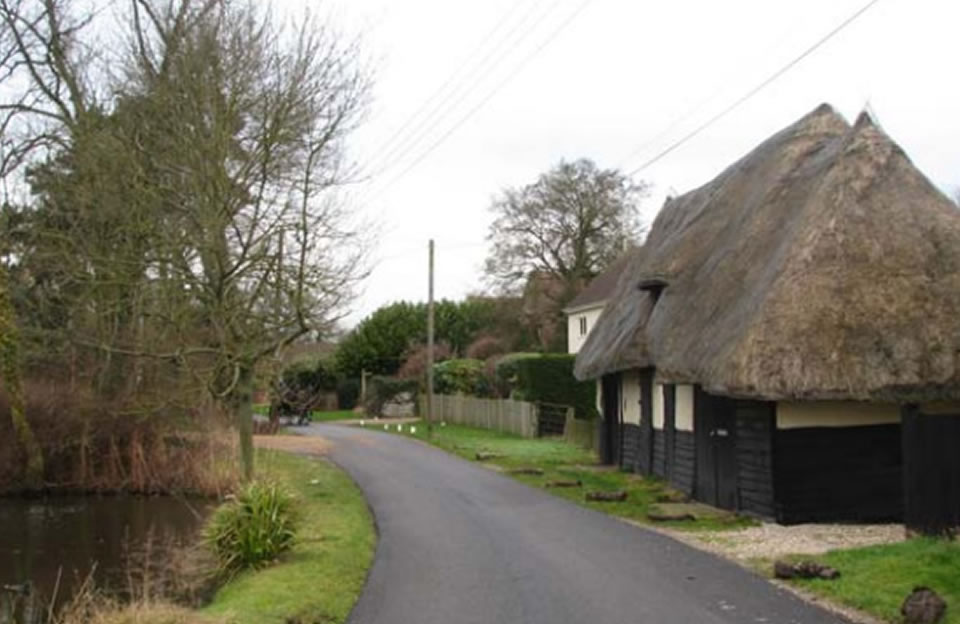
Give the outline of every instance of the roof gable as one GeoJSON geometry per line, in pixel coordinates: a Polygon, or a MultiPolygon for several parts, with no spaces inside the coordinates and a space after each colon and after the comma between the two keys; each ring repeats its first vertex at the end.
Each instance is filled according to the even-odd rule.
{"type": "Polygon", "coordinates": [[[597,276],[566,306],[565,310],[575,310],[591,306],[599,306],[606,302],[613,294],[616,288],[617,282],[624,269],[629,258],[629,251],[619,257],[597,276]]]}
{"type": "Polygon", "coordinates": [[[665,203],[643,248],[634,254],[614,296],[577,358],[576,373],[585,378],[630,367],[655,365],[668,380],[699,383],[718,393],[765,398],[887,398],[960,396],[957,354],[960,344],[955,318],[960,318],[960,212],[912,164],[900,148],[864,115],[852,127],[829,107],[823,106],[769,139],[703,187],[665,203]],[[638,284],[655,277],[667,284],[656,303],[638,284]]]}

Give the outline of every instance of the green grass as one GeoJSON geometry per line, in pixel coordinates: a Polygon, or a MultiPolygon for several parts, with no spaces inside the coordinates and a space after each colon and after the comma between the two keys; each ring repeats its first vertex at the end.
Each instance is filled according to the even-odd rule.
{"type": "MultiPolygon", "coordinates": [[[[582,487],[546,489],[551,493],[598,511],[640,522],[649,522],[647,515],[652,505],[662,498],[677,495],[662,480],[601,468],[594,453],[557,439],[526,439],[510,434],[457,425],[435,426],[432,439],[427,440],[425,423],[417,422],[415,434],[411,434],[409,425],[403,425],[403,434],[418,438],[471,461],[476,461],[476,452],[492,453],[499,456],[486,462],[499,467],[509,474],[510,469],[525,468],[537,468],[544,471],[544,475],[509,475],[533,487],[543,488],[550,481],[582,481],[582,487]],[[627,491],[627,501],[618,503],[586,502],[583,494],[588,491],[627,491]]],[[[740,528],[754,524],[755,521],[730,514],[719,518],[699,519],[694,521],[657,523],[660,526],[692,530],[740,528]]],[[[389,431],[397,433],[396,424],[390,424],[389,431]]]]}
{"type": "Polygon", "coordinates": [[[275,564],[263,570],[240,574],[219,590],[213,602],[203,610],[210,615],[223,615],[236,624],[257,623],[343,623],[363,588],[376,543],[372,521],[363,495],[347,475],[324,460],[307,458],[282,452],[260,450],[257,456],[259,474],[278,482],[296,496],[301,522],[295,547],[275,564]]]}
{"type": "MultiPolygon", "coordinates": [[[[794,581],[795,585],[832,600],[869,613],[886,621],[900,622],[900,605],[915,586],[926,586],[939,593],[949,605],[942,624],[960,624],[960,543],[923,538],[917,538],[900,543],[834,551],[815,557],[817,561],[836,568],[842,576],[834,581],[818,580],[794,581]]],[[[809,559],[809,557],[795,557],[794,559],[809,559]]]]}
{"type": "Polygon", "coordinates": [[[357,415],[351,410],[337,410],[335,411],[315,411],[311,412],[311,422],[321,422],[356,419],[357,415]]]}
{"type": "MultiPolygon", "coordinates": [[[[311,422],[322,422],[342,420],[354,419],[358,416],[351,410],[337,410],[333,411],[311,411],[311,422]]],[[[253,409],[254,413],[266,416],[269,416],[269,404],[254,404],[253,409]]]]}

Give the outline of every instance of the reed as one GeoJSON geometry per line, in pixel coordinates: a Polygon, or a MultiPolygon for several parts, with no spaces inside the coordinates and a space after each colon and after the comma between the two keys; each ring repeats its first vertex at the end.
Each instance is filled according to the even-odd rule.
{"type": "MultiPolygon", "coordinates": [[[[178,493],[196,495],[223,496],[237,485],[236,444],[223,419],[213,409],[179,407],[172,405],[150,408],[113,403],[51,383],[29,381],[25,384],[26,412],[45,458],[44,491],[105,493],[122,492],[152,494],[178,493]]],[[[21,469],[24,460],[21,449],[12,444],[0,445],[0,494],[22,493],[25,489],[21,469]]],[[[0,388],[0,440],[12,440],[9,407],[4,391],[0,388]]]]}

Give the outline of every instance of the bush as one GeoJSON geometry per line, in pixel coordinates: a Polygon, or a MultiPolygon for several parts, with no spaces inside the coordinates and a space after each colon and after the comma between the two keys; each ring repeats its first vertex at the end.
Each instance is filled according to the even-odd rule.
{"type": "Polygon", "coordinates": [[[587,419],[596,417],[596,387],[593,381],[579,382],[573,377],[574,354],[523,354],[505,355],[496,365],[496,376],[498,383],[510,388],[510,396],[519,400],[560,404],[574,407],[576,418],[587,419]]]}
{"type": "Polygon", "coordinates": [[[485,397],[491,395],[491,387],[484,370],[484,362],[478,359],[453,359],[434,365],[434,391],[439,394],[464,394],[472,396],[485,397]]]}
{"type": "Polygon", "coordinates": [[[503,342],[497,337],[489,336],[481,336],[468,346],[465,355],[469,359],[487,360],[495,356],[502,355],[508,351],[503,342]]]}
{"type": "Polygon", "coordinates": [[[321,360],[312,362],[306,361],[296,362],[283,370],[271,383],[271,405],[282,415],[299,415],[306,418],[310,411],[319,407],[328,393],[335,391],[337,384],[337,380],[330,367],[321,360]]]}
{"type": "Polygon", "coordinates": [[[383,415],[383,407],[389,402],[404,394],[409,394],[414,404],[414,413],[416,413],[416,401],[420,386],[418,380],[404,380],[387,377],[373,376],[368,381],[366,402],[364,407],[367,414],[377,416],[383,415]]]}
{"type": "Polygon", "coordinates": [[[229,575],[248,568],[256,569],[264,567],[293,546],[296,534],[296,517],[293,498],[276,484],[253,482],[248,485],[233,499],[220,506],[213,514],[205,531],[205,538],[217,559],[221,572],[229,575]]]}
{"type": "Polygon", "coordinates": [[[525,359],[536,359],[541,357],[542,353],[535,353],[519,352],[505,355],[499,358],[495,359],[494,370],[494,377],[498,391],[503,396],[509,396],[514,393],[519,380],[518,373],[518,362],[525,359]]]}
{"type": "MultiPolygon", "coordinates": [[[[428,349],[426,345],[416,345],[406,352],[404,363],[397,372],[397,377],[403,379],[408,379],[423,380],[425,377],[428,355],[428,349]]],[[[453,355],[449,345],[443,342],[435,343],[434,352],[434,362],[437,363],[450,359],[453,355]]]]}
{"type": "Polygon", "coordinates": [[[358,380],[349,378],[343,378],[337,381],[336,390],[338,405],[339,409],[344,410],[351,410],[355,408],[358,402],[360,393],[361,385],[358,380]]]}

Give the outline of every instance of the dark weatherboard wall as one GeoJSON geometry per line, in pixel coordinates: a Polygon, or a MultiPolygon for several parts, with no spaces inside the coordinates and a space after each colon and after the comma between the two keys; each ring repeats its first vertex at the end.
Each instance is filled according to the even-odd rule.
{"type": "Polygon", "coordinates": [[[899,423],[848,427],[814,427],[776,430],[774,437],[774,489],[777,520],[782,523],[841,521],[873,522],[898,520],[902,517],[903,507],[901,433],[899,423]]]}
{"type": "MultiPolygon", "coordinates": [[[[653,371],[641,371],[640,425],[623,423],[619,440],[622,445],[621,468],[662,478],[682,492],[707,503],[785,523],[844,521],[895,521],[903,517],[903,455],[901,449],[901,427],[899,423],[867,424],[858,426],[824,426],[823,418],[814,416],[806,427],[803,416],[798,423],[796,405],[788,428],[777,428],[777,403],[735,399],[713,395],[696,388],[694,394],[694,432],[677,429],[677,389],[671,385],[662,386],[664,405],[663,429],[652,427],[652,395],[662,387],[653,384],[653,371]]],[[[926,420],[924,431],[917,430],[927,447],[950,439],[954,449],[960,433],[960,417],[953,420],[926,420]]],[[[960,493],[953,497],[937,497],[947,507],[934,512],[948,523],[960,524],[960,493]]],[[[926,492],[942,491],[960,482],[960,452],[952,472],[943,472],[946,482],[926,481],[926,492]]],[[[840,417],[858,415],[854,405],[852,414],[845,414],[841,405],[840,417]]],[[[917,474],[924,474],[931,468],[918,465],[917,474]]],[[[843,425],[859,420],[847,418],[843,425]]]]}
{"type": "Polygon", "coordinates": [[[904,473],[905,503],[904,520],[908,529],[929,535],[956,535],[960,527],[960,411],[953,413],[927,413],[915,406],[908,406],[902,411],[903,425],[902,446],[904,473]]]}

